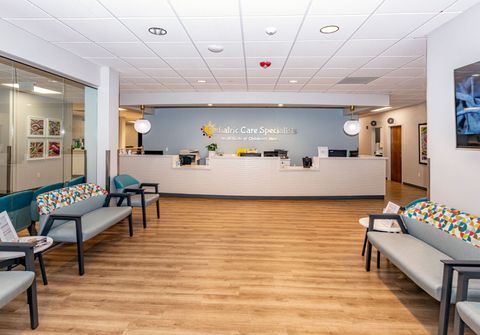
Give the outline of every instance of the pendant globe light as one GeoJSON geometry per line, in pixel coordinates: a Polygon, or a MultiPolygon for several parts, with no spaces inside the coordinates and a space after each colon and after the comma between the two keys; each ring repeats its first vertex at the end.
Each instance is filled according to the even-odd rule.
{"type": "Polygon", "coordinates": [[[350,106],[351,115],[351,119],[346,121],[344,124],[343,129],[346,134],[350,136],[355,136],[359,134],[360,130],[360,123],[358,119],[356,120],[353,119],[353,115],[355,110],[355,106],[350,106]]]}
{"type": "Polygon", "coordinates": [[[144,134],[148,133],[151,129],[151,124],[149,120],[144,119],[144,112],[145,106],[143,105],[140,106],[142,113],[142,118],[135,121],[134,125],[134,129],[139,133],[144,134]]]}

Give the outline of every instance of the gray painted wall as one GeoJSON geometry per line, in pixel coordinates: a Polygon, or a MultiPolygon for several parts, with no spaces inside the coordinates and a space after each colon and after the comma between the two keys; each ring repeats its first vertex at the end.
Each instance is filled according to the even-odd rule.
{"type": "MultiPolygon", "coordinates": [[[[340,149],[356,150],[358,146],[358,136],[350,137],[343,132],[343,125],[346,119],[341,109],[281,108],[172,108],[170,109],[155,109],[155,115],[144,115],[152,124],[152,129],[148,134],[144,135],[143,144],[146,150],[164,150],[168,147],[166,154],[177,154],[182,149],[199,149],[203,157],[207,155],[206,145],[213,142],[218,144],[218,151],[226,153],[234,153],[237,147],[255,148],[260,152],[276,149],[284,149],[288,150],[293,163],[299,165],[303,156],[317,156],[317,146],[328,146],[329,148],[340,149]],[[270,135],[278,138],[278,141],[230,141],[220,139],[230,135],[217,134],[211,138],[202,135],[201,127],[210,121],[219,127],[239,127],[258,128],[263,126],[271,128],[280,127],[297,128],[297,135],[270,135]]],[[[241,134],[236,136],[250,136],[241,134]]]]}

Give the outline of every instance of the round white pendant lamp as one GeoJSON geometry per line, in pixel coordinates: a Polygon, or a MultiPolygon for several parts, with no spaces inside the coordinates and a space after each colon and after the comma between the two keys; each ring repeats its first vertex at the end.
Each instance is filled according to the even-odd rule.
{"type": "Polygon", "coordinates": [[[145,106],[141,104],[142,118],[135,121],[134,125],[134,129],[139,133],[144,134],[148,133],[151,129],[151,124],[149,120],[144,119],[144,112],[145,106]]]}
{"type": "Polygon", "coordinates": [[[360,130],[360,124],[359,120],[355,120],[353,119],[353,115],[355,110],[355,106],[350,106],[351,115],[351,119],[346,121],[344,124],[343,129],[346,134],[350,136],[355,136],[359,134],[360,130]]]}

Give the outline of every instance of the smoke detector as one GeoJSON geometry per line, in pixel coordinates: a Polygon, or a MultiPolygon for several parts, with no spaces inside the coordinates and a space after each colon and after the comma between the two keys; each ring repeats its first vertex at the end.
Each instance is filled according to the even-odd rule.
{"type": "Polygon", "coordinates": [[[271,36],[277,33],[277,28],[272,26],[265,28],[265,33],[270,36],[271,36]]]}

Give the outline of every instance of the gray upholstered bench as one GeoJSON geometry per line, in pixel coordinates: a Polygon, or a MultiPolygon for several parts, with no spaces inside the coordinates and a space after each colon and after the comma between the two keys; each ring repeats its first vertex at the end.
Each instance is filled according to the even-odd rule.
{"type": "Polygon", "coordinates": [[[72,243],[77,243],[77,256],[80,276],[84,274],[84,255],[83,246],[84,242],[96,236],[107,229],[128,217],[129,231],[130,236],[133,236],[132,215],[132,209],[130,206],[130,195],[113,193],[107,194],[104,190],[93,184],[81,184],[74,186],[60,189],[42,194],[37,197],[37,201],[39,208],[40,217],[39,222],[41,235],[51,237],[55,242],[72,243]],[[126,200],[128,206],[118,206],[110,207],[110,202],[112,198],[120,198],[120,205],[122,200],[126,200]]]}
{"type": "MultiPolygon", "coordinates": [[[[390,214],[370,214],[366,262],[366,270],[370,272],[371,255],[373,246],[422,289],[435,299],[440,302],[440,313],[438,334],[446,335],[448,330],[448,318],[451,303],[455,303],[455,296],[457,288],[457,275],[454,267],[467,267],[480,266],[480,249],[456,237],[449,234],[434,226],[402,215],[390,214]],[[373,230],[374,221],[378,219],[392,219],[398,222],[402,230],[402,234],[390,234],[373,230]]],[[[480,280],[471,281],[468,293],[469,300],[480,301],[480,280]]]]}

